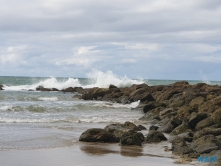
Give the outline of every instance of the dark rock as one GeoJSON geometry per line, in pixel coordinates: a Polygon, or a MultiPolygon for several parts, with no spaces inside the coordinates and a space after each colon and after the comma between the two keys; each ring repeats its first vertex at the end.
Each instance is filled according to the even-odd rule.
{"type": "Polygon", "coordinates": [[[145,83],[141,84],[134,84],[129,88],[133,91],[138,90],[138,89],[142,88],[146,88],[150,87],[146,84],[145,83]]]}
{"type": "Polygon", "coordinates": [[[118,139],[120,139],[124,133],[129,132],[130,130],[134,131],[137,130],[137,126],[134,124],[130,122],[126,122],[123,124],[117,124],[119,123],[107,125],[104,129],[109,132],[114,134],[118,139]]]}
{"type": "Polygon", "coordinates": [[[56,88],[52,88],[51,91],[60,91],[56,88]]]}
{"type": "Polygon", "coordinates": [[[131,130],[137,130],[137,127],[134,123],[127,121],[123,124],[123,128],[124,127],[131,130]]]}
{"type": "Polygon", "coordinates": [[[160,112],[160,116],[163,116],[176,110],[174,109],[176,108],[167,108],[161,111],[160,112]]]}
{"type": "Polygon", "coordinates": [[[138,89],[132,92],[129,97],[130,99],[130,101],[136,101],[140,100],[142,102],[147,100],[148,101],[154,101],[154,99],[150,93],[148,92],[146,88],[142,88],[138,89]]]}
{"type": "Polygon", "coordinates": [[[160,127],[152,125],[149,127],[150,132],[151,130],[155,131],[160,127]]]}
{"type": "Polygon", "coordinates": [[[187,145],[184,139],[180,137],[177,136],[177,138],[176,136],[172,142],[172,152],[175,154],[179,154],[177,155],[184,154],[188,154],[194,151],[189,147],[187,145]]]}
{"type": "Polygon", "coordinates": [[[40,86],[36,88],[36,91],[51,91],[51,89],[49,88],[45,88],[42,86],[40,86]]]}
{"type": "Polygon", "coordinates": [[[185,132],[192,131],[188,128],[190,127],[185,123],[183,123],[181,124],[174,129],[171,133],[172,134],[177,135],[182,133],[185,132]]]}
{"type": "Polygon", "coordinates": [[[169,133],[175,128],[174,125],[169,122],[170,123],[165,124],[167,125],[160,126],[157,130],[161,132],[169,133]]]}
{"type": "Polygon", "coordinates": [[[3,85],[0,85],[0,90],[3,90],[3,85]]]}
{"type": "Polygon", "coordinates": [[[205,129],[195,132],[193,137],[194,139],[195,140],[205,135],[212,135],[216,136],[221,135],[221,128],[205,128],[205,129]]]}
{"type": "Polygon", "coordinates": [[[190,86],[188,82],[186,81],[177,81],[179,82],[175,82],[175,83],[171,85],[174,87],[184,88],[188,88],[190,86]]]}
{"type": "Polygon", "coordinates": [[[110,84],[109,87],[109,89],[118,89],[118,87],[114,85],[110,84]]]}
{"type": "Polygon", "coordinates": [[[93,100],[93,96],[90,94],[88,93],[83,94],[81,97],[81,98],[85,100],[93,100]]]}
{"type": "Polygon", "coordinates": [[[76,92],[75,88],[71,87],[70,87],[67,88],[61,91],[66,92],[73,92],[71,93],[76,92]]]}
{"type": "Polygon", "coordinates": [[[137,131],[146,130],[147,130],[146,127],[145,127],[142,125],[138,125],[137,127],[137,131]]]}
{"type": "Polygon", "coordinates": [[[156,142],[166,141],[167,139],[164,135],[164,134],[158,131],[156,131],[150,130],[149,133],[148,132],[146,139],[145,137],[145,142],[149,143],[156,142]]]}
{"type": "Polygon", "coordinates": [[[212,118],[211,117],[207,117],[209,118],[204,119],[197,123],[196,127],[195,128],[196,130],[200,130],[213,125],[214,124],[215,124],[212,118]]]}
{"type": "Polygon", "coordinates": [[[91,128],[93,129],[89,129],[82,133],[79,139],[79,141],[88,142],[119,142],[119,139],[116,138],[115,135],[103,129],[95,128],[91,128]]]}
{"type": "Polygon", "coordinates": [[[177,111],[177,113],[176,118],[180,119],[182,121],[188,121],[192,112],[195,112],[196,110],[185,105],[183,106],[181,106],[177,111]]]}
{"type": "Polygon", "coordinates": [[[207,114],[203,113],[192,113],[188,123],[188,125],[191,129],[195,129],[196,124],[202,120],[206,118],[207,118],[207,114]]]}
{"type": "Polygon", "coordinates": [[[202,154],[203,153],[208,153],[214,150],[217,150],[221,148],[221,141],[218,139],[213,135],[206,135],[202,137],[197,139],[198,140],[194,140],[190,145],[190,148],[197,152],[198,153],[202,154]]]}
{"type": "Polygon", "coordinates": [[[160,92],[160,94],[156,97],[156,101],[163,101],[168,100],[174,95],[180,93],[180,91],[171,89],[167,89],[169,90],[166,90],[162,92],[160,92]]]}
{"type": "Polygon", "coordinates": [[[144,138],[143,134],[138,132],[133,131],[129,131],[122,134],[124,135],[121,136],[120,143],[122,145],[132,145],[141,146],[142,144],[143,141],[144,143],[144,138]]]}
{"type": "Polygon", "coordinates": [[[201,96],[200,96],[198,97],[197,97],[193,99],[192,100],[189,104],[190,107],[197,107],[201,105],[205,102],[205,98],[201,96]]]}
{"type": "Polygon", "coordinates": [[[213,113],[211,116],[212,120],[213,118],[214,123],[221,123],[221,108],[218,109],[214,112],[213,113]]]}
{"type": "Polygon", "coordinates": [[[148,103],[144,105],[143,110],[144,114],[145,113],[149,111],[158,107],[165,107],[166,106],[165,103],[163,103],[152,101],[153,102],[148,102],[148,103]]]}

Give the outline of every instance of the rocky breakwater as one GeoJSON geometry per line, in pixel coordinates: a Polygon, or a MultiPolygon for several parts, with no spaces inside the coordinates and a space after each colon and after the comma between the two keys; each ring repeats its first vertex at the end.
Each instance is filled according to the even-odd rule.
{"type": "MultiPolygon", "coordinates": [[[[123,124],[110,124],[112,125],[102,130],[104,130],[114,134],[118,141],[123,145],[125,144],[130,145],[140,145],[145,142],[159,142],[155,140],[165,140],[163,133],[171,134],[169,140],[172,144],[171,149],[173,153],[187,157],[198,157],[202,155],[207,155],[220,154],[221,148],[221,86],[216,85],[212,86],[204,83],[199,83],[191,86],[187,81],[181,81],[170,85],[149,86],[145,84],[135,85],[125,88],[119,88],[111,84],[108,88],[92,88],[87,90],[80,98],[86,100],[99,100],[116,102],[125,104],[140,100],[140,105],[135,109],[139,109],[144,112],[144,116],[140,118],[140,120],[147,121],[151,124],[155,125],[155,131],[151,130],[146,138],[141,135],[136,129],[127,129],[123,124]],[[126,141],[123,137],[128,138],[129,142],[126,141]],[[133,143],[130,142],[132,140],[136,141],[133,143]],[[152,140],[153,137],[158,139],[152,140]]],[[[220,156],[217,156],[217,163],[220,162],[220,156]]]]}

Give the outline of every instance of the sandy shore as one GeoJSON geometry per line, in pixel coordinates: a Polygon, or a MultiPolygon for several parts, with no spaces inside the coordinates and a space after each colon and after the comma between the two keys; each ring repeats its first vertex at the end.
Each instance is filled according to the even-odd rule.
{"type": "Polygon", "coordinates": [[[0,162],[2,166],[65,166],[126,166],[142,165],[161,166],[166,166],[177,165],[181,166],[196,165],[202,165],[202,163],[198,163],[196,160],[188,164],[179,164],[171,152],[165,152],[162,147],[167,145],[168,143],[153,144],[149,144],[142,147],[122,147],[117,144],[88,143],[77,142],[77,143],[71,146],[67,147],[63,147],[47,149],[20,150],[10,150],[0,151],[0,162]]]}

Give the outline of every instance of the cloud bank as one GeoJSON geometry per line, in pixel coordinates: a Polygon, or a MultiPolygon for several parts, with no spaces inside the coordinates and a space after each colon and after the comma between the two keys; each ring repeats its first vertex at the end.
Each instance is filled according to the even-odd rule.
{"type": "Polygon", "coordinates": [[[221,16],[221,4],[220,0],[193,0],[180,1],[172,0],[148,0],[144,1],[126,0],[117,1],[87,0],[78,1],[74,0],[32,0],[34,1],[22,0],[18,1],[12,0],[1,0],[0,5],[0,75],[31,76],[51,76],[74,77],[84,77],[93,69],[104,71],[110,70],[118,75],[122,76],[126,75],[133,78],[168,79],[189,79],[198,80],[202,79],[202,71],[209,80],[221,80],[218,75],[221,75],[221,23],[219,19],[221,16]]]}

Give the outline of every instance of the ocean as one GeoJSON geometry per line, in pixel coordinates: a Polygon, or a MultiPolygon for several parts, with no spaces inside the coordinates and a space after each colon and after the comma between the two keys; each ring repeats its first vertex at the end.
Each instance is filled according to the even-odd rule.
{"type": "MultiPolygon", "coordinates": [[[[151,86],[156,85],[167,85],[176,82],[176,80],[146,80],[148,79],[138,80],[130,79],[126,77],[120,78],[110,73],[102,73],[96,75],[96,77],[86,78],[60,78],[50,77],[46,78],[38,77],[22,77],[0,76],[0,84],[4,85],[4,90],[0,91],[0,151],[17,150],[29,150],[47,148],[67,147],[72,146],[78,142],[79,137],[83,131],[93,127],[103,128],[110,123],[123,123],[126,121],[130,121],[136,124],[144,124],[140,121],[138,119],[143,116],[143,112],[134,110],[138,105],[139,101],[129,104],[123,104],[100,101],[83,101],[72,97],[78,93],[48,92],[43,92],[35,91],[36,87],[43,86],[46,88],[56,88],[60,90],[70,87],[75,87],[80,86],[84,88],[99,87],[107,88],[109,84],[113,84],[119,87],[125,87],[134,84],[146,83],[151,86]]],[[[190,84],[193,84],[204,81],[189,81],[190,84]]],[[[221,82],[208,82],[211,84],[216,84],[221,85],[221,82]]],[[[147,128],[149,124],[145,124],[147,128]]]]}

